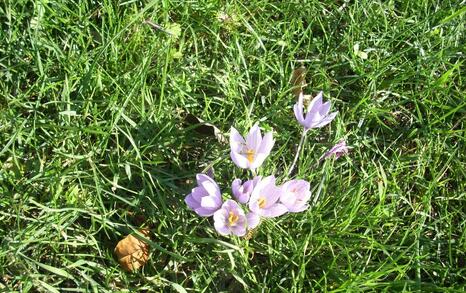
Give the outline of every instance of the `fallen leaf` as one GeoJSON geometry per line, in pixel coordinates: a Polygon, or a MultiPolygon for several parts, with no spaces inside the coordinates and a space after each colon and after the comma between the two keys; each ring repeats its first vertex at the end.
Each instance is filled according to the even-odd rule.
{"type": "Polygon", "coordinates": [[[211,136],[215,136],[217,140],[221,143],[225,143],[228,141],[220,129],[218,129],[215,125],[208,123],[207,123],[203,120],[189,113],[188,113],[185,118],[186,123],[189,125],[198,125],[193,129],[198,132],[202,134],[211,136]]]}
{"type": "MultiPolygon", "coordinates": [[[[144,241],[139,239],[132,235],[128,235],[117,244],[114,251],[122,268],[126,271],[131,272],[136,270],[143,266],[147,262],[149,255],[149,245],[144,241]]],[[[147,238],[149,238],[150,231],[147,229],[141,229],[139,232],[147,238]]]]}
{"type": "Polygon", "coordinates": [[[292,93],[297,97],[298,97],[300,93],[306,85],[306,82],[305,77],[307,72],[305,66],[300,66],[302,67],[297,68],[293,71],[291,79],[292,89],[292,93]]]}

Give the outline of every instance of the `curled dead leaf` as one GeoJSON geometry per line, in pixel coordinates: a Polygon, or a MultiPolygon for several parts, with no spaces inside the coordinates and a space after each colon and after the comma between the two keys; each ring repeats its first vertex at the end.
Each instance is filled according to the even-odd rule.
{"type": "Polygon", "coordinates": [[[292,88],[292,92],[297,98],[299,95],[303,90],[303,89],[306,85],[306,81],[305,79],[307,71],[305,67],[301,66],[293,70],[292,76],[291,79],[292,88]]]}
{"type": "MultiPolygon", "coordinates": [[[[132,235],[128,235],[117,244],[114,251],[122,268],[126,271],[130,272],[138,269],[144,265],[147,261],[149,256],[149,245],[144,241],[139,239],[132,235]]],[[[150,231],[147,229],[142,229],[139,231],[145,238],[149,238],[150,231]]]]}
{"type": "Polygon", "coordinates": [[[206,122],[203,120],[189,113],[185,116],[185,121],[187,125],[195,125],[195,126],[194,130],[199,133],[204,134],[202,135],[212,136],[216,138],[218,142],[222,143],[226,143],[228,141],[226,137],[224,135],[221,130],[214,125],[206,122]]]}

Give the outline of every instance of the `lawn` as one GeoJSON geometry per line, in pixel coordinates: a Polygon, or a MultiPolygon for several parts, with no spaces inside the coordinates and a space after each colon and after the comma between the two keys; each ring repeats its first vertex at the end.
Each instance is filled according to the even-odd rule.
{"type": "Polygon", "coordinates": [[[459,0],[359,1],[167,1],[125,1],[5,0],[0,3],[0,291],[4,292],[171,292],[255,292],[466,291],[466,63],[466,3],[459,0]],[[251,239],[217,234],[210,218],[201,218],[187,208],[184,198],[195,185],[195,175],[213,163],[215,178],[226,195],[234,178],[246,178],[249,173],[236,167],[230,159],[228,142],[200,127],[197,118],[218,128],[227,139],[232,126],[244,134],[257,121],[264,132],[273,130],[275,146],[259,172],[276,175],[278,183],[286,180],[302,131],[292,112],[296,99],[290,82],[293,70],[303,66],[307,69],[305,93],[314,95],[323,89],[325,97],[339,113],[332,123],[322,128],[310,130],[298,161],[296,176],[310,181],[314,204],[307,211],[264,221],[251,239]],[[142,227],[150,230],[150,257],[143,268],[131,273],[122,270],[113,252],[117,242],[142,227]],[[346,156],[317,163],[321,155],[343,138],[352,149],[346,156]]]}

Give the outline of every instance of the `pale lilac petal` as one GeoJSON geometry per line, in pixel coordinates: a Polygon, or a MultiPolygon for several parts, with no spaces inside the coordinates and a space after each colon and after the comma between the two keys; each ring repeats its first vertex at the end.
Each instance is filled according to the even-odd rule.
{"type": "Polygon", "coordinates": [[[250,203],[258,200],[264,187],[270,184],[274,184],[275,182],[275,177],[272,175],[264,178],[260,178],[257,180],[257,184],[255,184],[254,188],[251,194],[250,201],[250,203]]]}
{"type": "Polygon", "coordinates": [[[239,179],[235,179],[232,183],[232,192],[235,197],[235,198],[239,199],[237,198],[241,197],[242,193],[240,189],[242,187],[241,183],[243,182],[239,179]]]}
{"type": "Polygon", "coordinates": [[[307,113],[305,121],[305,125],[309,128],[314,128],[315,126],[315,124],[319,123],[322,119],[323,118],[318,111],[311,111],[307,113]]]}
{"type": "Polygon", "coordinates": [[[198,185],[200,185],[204,182],[210,182],[215,183],[215,181],[210,177],[205,174],[199,173],[200,174],[196,174],[196,180],[198,185]]]}
{"type": "Polygon", "coordinates": [[[195,211],[199,216],[208,217],[213,215],[216,211],[217,210],[205,208],[204,207],[200,207],[196,209],[195,210],[195,211]]]}
{"type": "Polygon", "coordinates": [[[319,111],[317,110],[321,107],[322,103],[323,91],[319,92],[317,96],[310,102],[307,108],[307,111],[308,113],[312,111],[312,112],[319,111]]]}
{"type": "Polygon", "coordinates": [[[255,157],[255,160],[251,163],[250,164],[250,169],[255,169],[261,166],[265,160],[268,156],[268,154],[261,153],[257,153],[255,157]]]}
{"type": "Polygon", "coordinates": [[[301,212],[309,208],[309,205],[308,204],[304,204],[304,205],[297,207],[288,208],[289,212],[298,213],[296,212],[301,212]]]}
{"type": "Polygon", "coordinates": [[[245,157],[238,153],[232,150],[230,153],[231,158],[236,165],[240,168],[247,169],[249,165],[249,161],[245,157]]]}
{"type": "Polygon", "coordinates": [[[262,209],[260,208],[257,200],[253,201],[252,200],[252,196],[251,199],[249,203],[249,210],[257,214],[261,214],[262,209]]]}
{"type": "Polygon", "coordinates": [[[204,196],[201,201],[201,207],[205,208],[214,209],[219,208],[221,205],[221,201],[218,197],[210,196],[204,196]]]}
{"type": "Polygon", "coordinates": [[[303,124],[304,122],[303,112],[302,107],[300,108],[298,104],[295,104],[293,108],[295,116],[295,117],[300,124],[303,124]]]}
{"type": "Polygon", "coordinates": [[[330,109],[331,104],[330,101],[326,101],[328,102],[323,103],[319,110],[319,114],[322,116],[326,116],[328,113],[330,109]]]}
{"type": "Polygon", "coordinates": [[[315,127],[319,128],[324,126],[328,124],[335,118],[338,113],[339,112],[334,112],[325,117],[325,118],[315,125],[315,127]]]}
{"type": "Polygon", "coordinates": [[[189,195],[185,197],[185,202],[188,206],[190,209],[195,210],[195,209],[200,207],[200,203],[193,198],[192,194],[189,194],[189,195]]]}
{"type": "Polygon", "coordinates": [[[228,216],[228,211],[225,209],[219,209],[214,213],[213,218],[215,222],[226,223],[228,216]]]}
{"type": "Polygon", "coordinates": [[[259,225],[260,221],[260,216],[252,212],[250,212],[246,215],[247,221],[247,225],[249,229],[253,229],[259,225]]]}
{"type": "Polygon", "coordinates": [[[217,232],[222,235],[229,235],[231,232],[229,227],[223,222],[214,221],[214,226],[217,232]]]}
{"type": "Polygon", "coordinates": [[[244,221],[243,219],[243,223],[237,223],[239,224],[231,227],[230,228],[231,231],[234,235],[239,236],[244,236],[246,233],[246,226],[244,221]]]}
{"type": "Polygon", "coordinates": [[[246,142],[247,148],[251,149],[257,152],[261,144],[262,140],[260,129],[258,126],[258,124],[255,124],[251,129],[248,134],[246,140],[246,142]]]}
{"type": "Polygon", "coordinates": [[[298,98],[298,103],[294,105],[294,111],[296,118],[298,121],[298,122],[302,123],[304,122],[303,107],[303,103],[304,95],[302,91],[301,91],[298,98]]]}
{"type": "Polygon", "coordinates": [[[194,188],[193,187],[191,194],[196,201],[200,203],[202,199],[202,197],[206,195],[207,193],[207,191],[202,187],[198,186],[194,188]]]}
{"type": "Polygon", "coordinates": [[[233,127],[231,127],[230,134],[230,147],[231,151],[238,153],[242,152],[244,147],[245,147],[246,143],[244,139],[238,131],[233,127]]]}
{"type": "Polygon", "coordinates": [[[219,188],[217,184],[209,181],[205,181],[203,182],[202,182],[201,186],[207,191],[208,195],[215,196],[220,196],[220,192],[219,188]]]}
{"type": "Polygon", "coordinates": [[[277,187],[273,186],[269,186],[268,188],[264,189],[263,194],[263,195],[265,198],[266,199],[265,208],[268,208],[278,201],[282,194],[282,188],[277,187]]]}
{"type": "Polygon", "coordinates": [[[273,134],[272,132],[267,132],[264,136],[261,143],[260,147],[258,150],[259,153],[263,153],[268,155],[272,149],[274,145],[273,134]]]}
{"type": "Polygon", "coordinates": [[[266,209],[262,209],[261,215],[264,217],[271,218],[277,217],[282,215],[289,211],[288,210],[283,204],[277,203],[273,205],[266,209]]]}

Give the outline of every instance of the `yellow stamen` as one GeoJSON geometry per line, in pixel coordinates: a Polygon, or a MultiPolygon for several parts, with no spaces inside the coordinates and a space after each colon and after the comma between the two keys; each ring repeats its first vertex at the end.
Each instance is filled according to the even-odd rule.
{"type": "Polygon", "coordinates": [[[234,225],[239,219],[238,215],[231,211],[229,213],[228,221],[230,226],[234,225]]]}
{"type": "Polygon", "coordinates": [[[248,163],[253,163],[255,155],[255,154],[254,150],[252,150],[248,149],[245,154],[246,154],[247,158],[247,160],[250,162],[248,163]]]}
{"type": "Polygon", "coordinates": [[[258,201],[259,208],[264,208],[266,204],[266,200],[265,197],[260,197],[258,201]]]}

